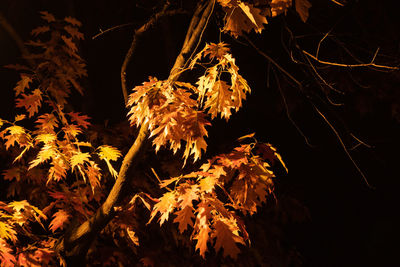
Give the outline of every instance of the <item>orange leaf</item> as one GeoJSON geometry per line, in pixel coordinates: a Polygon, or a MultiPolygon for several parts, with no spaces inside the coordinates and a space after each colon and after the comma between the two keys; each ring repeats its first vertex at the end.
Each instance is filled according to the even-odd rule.
{"type": "Polygon", "coordinates": [[[238,254],[239,254],[240,250],[235,243],[245,244],[242,237],[238,236],[238,228],[233,218],[229,220],[225,218],[221,218],[216,220],[213,225],[215,229],[214,233],[216,240],[214,247],[218,252],[222,247],[224,251],[223,255],[225,257],[229,255],[234,259],[236,259],[238,254]]]}
{"type": "Polygon", "coordinates": [[[182,233],[186,230],[188,225],[191,226],[193,226],[193,221],[191,220],[195,217],[193,213],[193,208],[190,206],[186,206],[174,214],[178,217],[176,217],[173,222],[179,223],[179,229],[180,233],[182,233]]]}
{"type": "Polygon", "coordinates": [[[37,111],[38,113],[38,108],[41,106],[42,94],[40,90],[39,89],[35,89],[30,95],[22,94],[22,98],[18,98],[17,100],[16,107],[24,107],[29,113],[28,117],[32,117],[37,111]]]}
{"type": "Polygon", "coordinates": [[[22,93],[23,93],[26,88],[29,88],[29,83],[33,82],[32,81],[32,78],[29,76],[25,74],[21,74],[21,78],[17,83],[16,87],[14,87],[14,89],[16,96],[17,96],[22,93]]]}
{"type": "MultiPolygon", "coordinates": [[[[261,14],[261,10],[255,7],[251,4],[239,1],[231,1],[231,3],[225,6],[224,9],[226,13],[226,17],[224,31],[229,32],[236,38],[239,36],[243,35],[243,31],[249,33],[253,28],[255,32],[260,33],[264,28],[263,24],[267,24],[266,17],[261,14]]],[[[218,0],[222,4],[227,1],[218,0]]]]}
{"type": "Polygon", "coordinates": [[[78,125],[79,126],[85,128],[85,129],[89,127],[87,126],[90,126],[90,123],[86,120],[88,120],[91,118],[86,115],[80,115],[79,112],[70,112],[68,113],[67,113],[71,118],[72,121],[77,123],[78,125]]]}
{"type": "Polygon", "coordinates": [[[49,229],[53,232],[54,232],[58,229],[60,229],[62,230],[65,223],[68,222],[70,215],[64,210],[60,210],[53,214],[53,219],[50,223],[50,227],[49,229]]]}

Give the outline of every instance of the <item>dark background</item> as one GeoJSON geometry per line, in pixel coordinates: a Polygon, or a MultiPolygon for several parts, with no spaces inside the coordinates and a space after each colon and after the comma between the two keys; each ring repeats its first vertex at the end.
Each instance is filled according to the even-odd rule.
{"type": "MultiPolygon", "coordinates": [[[[259,140],[271,143],[278,148],[289,170],[288,176],[278,169],[277,197],[295,199],[298,204],[299,220],[295,216],[283,225],[282,243],[295,248],[300,253],[303,266],[399,266],[398,252],[400,248],[399,213],[399,118],[399,73],[378,71],[367,68],[323,68],[318,71],[327,81],[345,94],[337,94],[322,86],[307,64],[294,64],[286,51],[291,51],[300,62],[308,63],[296,50],[296,45],[314,54],[319,41],[327,31],[332,30],[331,35],[321,47],[320,56],[329,61],[356,63],[343,49],[347,48],[362,61],[369,62],[378,46],[381,50],[376,59],[377,63],[391,65],[399,64],[400,17],[393,1],[349,1],[345,8],[328,1],[313,1],[309,20],[304,25],[292,11],[284,18],[271,19],[261,35],[251,33],[249,37],[257,47],[273,58],[303,84],[303,89],[299,89],[262,57],[243,39],[236,40],[223,33],[222,41],[229,43],[242,75],[247,79],[252,91],[242,110],[233,116],[229,123],[218,119],[209,130],[210,155],[232,143],[236,138],[255,131],[259,140]],[[360,146],[349,152],[374,188],[369,188],[344,151],[333,131],[316,111],[313,105],[317,106],[337,130],[346,146],[350,148],[357,143],[351,133],[372,147],[360,146]],[[313,146],[309,146],[288,117],[287,112],[313,146]],[[341,107],[330,104],[326,96],[333,101],[344,103],[341,107]],[[296,38],[292,41],[285,27],[290,28],[296,38]],[[274,68],[279,78],[278,84],[273,73],[274,68]],[[282,93],[287,104],[287,110],[282,97],[282,93]]],[[[110,125],[126,120],[120,84],[120,67],[130,43],[134,27],[142,24],[153,12],[152,7],[157,1],[100,0],[96,1],[0,0],[0,10],[24,40],[29,40],[29,31],[42,23],[38,11],[47,10],[57,17],[74,16],[83,23],[82,30],[86,39],[80,43],[83,58],[87,61],[89,77],[83,83],[88,92],[73,103],[77,109],[89,115],[94,123],[103,124],[106,120],[110,125]],[[134,24],[91,39],[101,30],[126,23],[134,24]]],[[[181,46],[190,17],[184,14],[165,19],[141,38],[135,54],[128,68],[128,86],[132,88],[146,80],[149,75],[165,79],[181,46]]],[[[13,88],[18,78],[16,72],[0,68],[0,118],[10,118],[14,116],[13,88]]],[[[0,27],[0,65],[13,64],[21,61],[18,49],[12,39],[0,27]]],[[[218,43],[220,20],[212,18],[203,40],[218,43]]],[[[253,219],[262,224],[262,214],[253,219]]],[[[293,205],[288,208],[292,212],[297,208],[293,205]]],[[[250,232],[250,236],[257,236],[257,232],[250,232]]]]}

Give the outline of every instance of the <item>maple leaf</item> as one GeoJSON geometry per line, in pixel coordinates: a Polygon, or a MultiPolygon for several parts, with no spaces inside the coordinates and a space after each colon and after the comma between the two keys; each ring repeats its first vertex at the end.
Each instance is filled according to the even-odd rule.
{"type": "Polygon", "coordinates": [[[51,22],[55,22],[56,20],[53,14],[50,13],[46,11],[42,11],[38,12],[42,15],[41,17],[49,23],[51,22]]]}
{"type": "Polygon", "coordinates": [[[233,218],[229,219],[220,217],[214,222],[213,226],[215,230],[212,234],[215,236],[216,240],[214,247],[218,252],[222,247],[224,251],[223,255],[225,257],[229,255],[235,260],[240,251],[236,244],[237,243],[241,244],[245,244],[242,237],[238,236],[238,228],[234,219],[233,218]]]}
{"type": "Polygon", "coordinates": [[[174,213],[177,217],[175,218],[173,222],[179,223],[179,226],[178,226],[180,233],[182,233],[186,230],[188,226],[193,226],[193,220],[191,219],[195,218],[194,214],[193,213],[193,207],[188,205],[178,211],[174,213]]]}
{"type": "Polygon", "coordinates": [[[49,226],[51,227],[49,228],[53,233],[58,229],[63,229],[65,223],[69,221],[69,219],[70,215],[64,210],[58,210],[57,212],[53,214],[53,218],[49,226]]]}
{"type": "Polygon", "coordinates": [[[91,118],[86,115],[80,115],[79,112],[70,112],[68,113],[67,113],[71,118],[72,121],[77,123],[79,127],[80,126],[84,128],[87,129],[90,124],[87,120],[88,120],[91,118]]]}
{"type": "Polygon", "coordinates": [[[158,213],[162,214],[159,220],[160,224],[160,227],[167,219],[168,221],[169,214],[172,212],[176,205],[177,201],[176,202],[176,197],[174,192],[166,192],[160,199],[159,197],[159,202],[154,205],[153,210],[151,213],[149,222],[147,223],[150,223],[157,214],[158,213]]]}
{"type": "Polygon", "coordinates": [[[220,4],[223,6],[226,13],[226,17],[225,22],[224,31],[229,32],[236,38],[243,35],[243,31],[249,33],[253,28],[255,32],[260,33],[264,28],[263,24],[268,24],[265,16],[261,15],[261,10],[255,7],[251,4],[239,1],[230,1],[229,3],[223,0],[219,0],[220,4]]]}
{"type": "Polygon", "coordinates": [[[296,11],[299,15],[302,21],[305,23],[308,18],[309,14],[309,8],[311,8],[312,4],[307,0],[295,0],[295,7],[296,11]]]}
{"type": "Polygon", "coordinates": [[[42,94],[40,90],[39,89],[35,89],[30,95],[25,95],[27,94],[22,93],[22,98],[18,98],[17,100],[16,107],[24,107],[29,113],[28,118],[32,117],[37,111],[38,113],[38,108],[41,106],[42,94]]]}

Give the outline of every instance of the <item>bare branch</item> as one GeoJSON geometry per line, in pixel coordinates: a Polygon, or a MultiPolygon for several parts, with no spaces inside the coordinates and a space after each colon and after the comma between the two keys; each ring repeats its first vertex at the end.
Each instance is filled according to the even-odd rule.
{"type": "Polygon", "coordinates": [[[115,26],[103,31],[104,30],[99,29],[100,31],[100,32],[92,37],[92,41],[93,40],[101,36],[102,35],[112,31],[115,30],[119,29],[124,27],[133,25],[133,23],[125,23],[127,24],[123,24],[115,26]]]}
{"type": "Polygon", "coordinates": [[[400,68],[398,67],[389,66],[377,64],[374,63],[378,49],[376,52],[371,62],[370,63],[352,64],[344,64],[333,62],[324,61],[319,59],[315,56],[304,50],[302,50],[303,53],[316,61],[322,64],[334,66],[345,67],[351,68],[360,67],[372,67],[384,69],[395,70],[399,70],[400,68]]]}
{"type": "Polygon", "coordinates": [[[374,187],[370,185],[366,177],[352,157],[349,152],[342,139],[337,131],[334,127],[329,121],[315,105],[313,105],[318,114],[319,114],[328,125],[334,133],[339,141],[339,142],[346,154],[349,158],[355,167],[362,177],[365,182],[369,188],[374,189],[374,187]]]}
{"type": "Polygon", "coordinates": [[[288,72],[275,61],[270,57],[262,51],[246,36],[245,37],[245,38],[248,42],[256,51],[270,62],[275,66],[288,77],[294,82],[297,83],[295,84],[301,88],[302,88],[302,85],[300,81],[299,81],[295,78],[288,72]]]}

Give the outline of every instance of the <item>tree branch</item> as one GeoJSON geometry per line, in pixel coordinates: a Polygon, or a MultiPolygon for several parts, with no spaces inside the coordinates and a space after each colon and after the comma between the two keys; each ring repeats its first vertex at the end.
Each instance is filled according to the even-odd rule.
{"type": "MultiPolygon", "coordinates": [[[[56,247],[56,251],[66,256],[68,264],[75,266],[82,265],[85,257],[90,246],[100,232],[115,215],[114,208],[121,202],[127,184],[131,182],[132,176],[128,176],[128,170],[134,169],[139,154],[143,149],[145,141],[148,137],[148,127],[147,123],[143,123],[140,128],[139,133],[134,143],[124,158],[116,181],[107,198],[102,205],[91,218],[80,225],[72,227],[59,242],[56,247]]],[[[199,4],[194,14],[198,16],[192,16],[192,21],[186,35],[188,40],[182,49],[175,62],[170,75],[169,80],[174,80],[178,79],[180,73],[175,73],[173,69],[179,69],[183,67],[185,63],[186,57],[193,49],[206,25],[207,18],[209,17],[215,0],[206,0],[199,4]],[[198,20],[198,24],[194,22],[198,20]]],[[[135,32],[139,33],[143,32],[152,25],[147,23],[135,32]]]]}
{"type": "Polygon", "coordinates": [[[128,98],[128,91],[126,83],[126,70],[129,63],[131,59],[135,49],[136,48],[137,40],[141,35],[153,26],[154,26],[161,17],[166,16],[177,14],[183,12],[180,10],[176,10],[166,11],[167,7],[168,9],[169,3],[165,4],[161,11],[152,16],[148,21],[139,28],[135,30],[131,44],[122,64],[120,73],[121,79],[121,86],[125,103],[126,104],[127,104],[128,98]]]}

